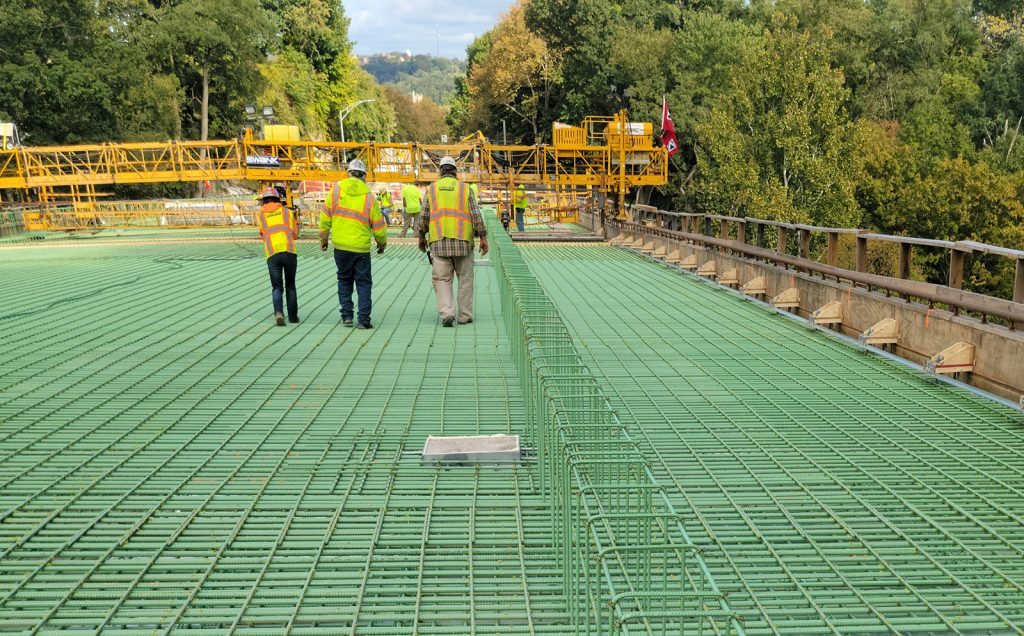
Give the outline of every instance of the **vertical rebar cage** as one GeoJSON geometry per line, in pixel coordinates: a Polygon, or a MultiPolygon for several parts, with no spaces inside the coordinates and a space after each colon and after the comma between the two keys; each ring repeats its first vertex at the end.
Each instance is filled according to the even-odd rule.
{"type": "Polygon", "coordinates": [[[714,581],[698,549],[689,539],[681,518],[654,477],[642,453],[617,416],[590,370],[583,362],[560,315],[506,233],[497,227],[497,221],[488,213],[487,220],[502,299],[502,312],[512,343],[513,358],[526,399],[526,434],[537,449],[541,488],[550,504],[553,539],[573,627],[578,634],[744,634],[740,622],[714,581]]]}

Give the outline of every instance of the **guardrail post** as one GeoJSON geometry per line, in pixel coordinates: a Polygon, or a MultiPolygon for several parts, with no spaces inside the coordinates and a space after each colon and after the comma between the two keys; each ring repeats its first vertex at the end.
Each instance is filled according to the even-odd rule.
{"type": "Polygon", "coordinates": [[[724,240],[729,240],[729,221],[723,217],[720,222],[720,237],[724,240]]]}
{"type": "Polygon", "coordinates": [[[948,281],[948,286],[957,289],[962,289],[963,283],[963,276],[965,257],[965,252],[953,247],[950,251],[950,261],[948,281]]]}
{"type": "Polygon", "coordinates": [[[765,240],[765,229],[763,223],[757,223],[756,228],[756,242],[758,247],[763,248],[766,246],[765,240]]]}
{"type": "Polygon", "coordinates": [[[711,219],[705,215],[703,218],[703,234],[707,236],[713,236],[712,225],[711,219]]]}
{"type": "Polygon", "coordinates": [[[802,258],[810,258],[810,251],[811,231],[808,229],[801,229],[799,239],[799,256],[802,258]]]}
{"type": "Polygon", "coordinates": [[[777,229],[778,231],[778,239],[777,252],[781,254],[785,254],[787,245],[787,238],[788,236],[786,227],[780,225],[777,229]]]}
{"type": "Polygon", "coordinates": [[[910,243],[900,243],[900,249],[898,265],[898,278],[906,280],[910,278],[910,274],[912,257],[913,245],[910,243]]]}
{"type": "MultiPolygon", "coordinates": [[[[1016,260],[1015,279],[1013,301],[1017,303],[1024,303],[1024,258],[1019,258],[1016,260]]],[[[1024,322],[1013,322],[1011,325],[1013,329],[1024,329],[1024,322]]]]}
{"type": "Polygon", "coordinates": [[[829,232],[827,236],[828,243],[827,250],[827,264],[835,268],[838,264],[838,252],[839,234],[836,232],[829,232]]]}
{"type": "Polygon", "coordinates": [[[859,235],[856,238],[856,272],[866,273],[868,270],[868,239],[859,235]]]}
{"type": "Polygon", "coordinates": [[[744,244],[746,243],[746,221],[737,221],[737,242],[744,244]]]}

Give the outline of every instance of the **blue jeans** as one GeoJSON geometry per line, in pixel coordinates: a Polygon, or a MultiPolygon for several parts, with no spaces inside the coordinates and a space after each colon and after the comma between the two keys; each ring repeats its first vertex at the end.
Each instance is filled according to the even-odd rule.
{"type": "Polygon", "coordinates": [[[392,211],[392,207],[381,207],[381,213],[385,221],[386,225],[390,226],[390,215],[392,211]]]}
{"type": "Polygon", "coordinates": [[[267,261],[272,287],[272,302],[275,313],[284,313],[283,306],[283,296],[287,297],[288,318],[293,321],[298,320],[298,314],[297,295],[295,283],[297,266],[297,255],[289,252],[280,252],[269,257],[267,261]]]}
{"type": "Polygon", "coordinates": [[[372,305],[371,295],[372,285],[371,258],[369,253],[358,253],[335,249],[334,254],[337,269],[338,293],[342,320],[353,320],[353,304],[352,299],[353,283],[358,294],[358,323],[363,324],[369,324],[372,305]]]}
{"type": "Polygon", "coordinates": [[[524,217],[525,209],[521,208],[517,208],[515,211],[515,220],[518,231],[523,232],[525,228],[524,217]]]}

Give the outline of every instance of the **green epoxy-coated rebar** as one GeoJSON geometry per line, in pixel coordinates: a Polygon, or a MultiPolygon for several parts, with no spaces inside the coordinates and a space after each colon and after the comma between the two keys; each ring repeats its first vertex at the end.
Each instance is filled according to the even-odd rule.
{"type": "Polygon", "coordinates": [[[8,291],[0,358],[0,634],[565,634],[569,623],[560,575],[553,567],[549,509],[530,466],[439,468],[402,453],[420,449],[427,434],[519,433],[525,410],[501,321],[493,270],[482,266],[477,273],[477,321],[470,327],[443,330],[438,323],[426,259],[411,246],[394,246],[374,261],[376,330],[359,332],[339,325],[333,259],[309,243],[300,243],[299,290],[302,325],[273,327],[267,273],[258,242],[206,243],[189,240],[177,243],[72,245],[0,250],[8,291]]]}
{"type": "Polygon", "coordinates": [[[715,546],[704,557],[749,634],[939,634],[1020,634],[1024,627],[1024,417],[1010,409],[928,379],[923,374],[856,349],[738,297],[625,250],[607,246],[528,246],[519,248],[566,322],[576,345],[682,515],[695,543],[715,546]]]}
{"type": "Polygon", "coordinates": [[[505,320],[513,338],[512,352],[527,401],[527,428],[538,447],[541,485],[551,504],[552,533],[575,631],[602,634],[646,634],[727,633],[743,634],[743,630],[682,524],[683,519],[652,475],[646,459],[623,426],[575,348],[560,315],[506,234],[497,230],[493,217],[489,216],[505,320]]]}

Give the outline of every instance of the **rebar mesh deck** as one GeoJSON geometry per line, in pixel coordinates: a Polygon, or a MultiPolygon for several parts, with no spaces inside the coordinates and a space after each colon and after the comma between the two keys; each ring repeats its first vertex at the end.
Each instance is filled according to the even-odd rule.
{"type": "Polygon", "coordinates": [[[0,378],[0,634],[132,634],[563,634],[566,623],[561,586],[552,567],[549,512],[529,466],[436,468],[402,452],[419,450],[428,434],[515,433],[523,417],[523,399],[511,365],[491,269],[477,270],[477,324],[446,330],[438,326],[426,260],[410,246],[395,246],[374,261],[375,331],[348,330],[339,325],[333,259],[303,242],[298,270],[302,325],[280,328],[272,325],[266,266],[249,243],[78,247],[0,250],[7,287],[0,378]]]}
{"type": "Polygon", "coordinates": [[[862,352],[746,301],[624,250],[608,247],[533,245],[520,248],[572,330],[577,346],[602,383],[631,434],[640,440],[660,482],[665,484],[697,544],[717,545],[705,556],[732,609],[744,617],[746,633],[827,634],[1004,634],[1024,631],[1024,417],[1009,409],[934,382],[895,363],[862,352]]]}

